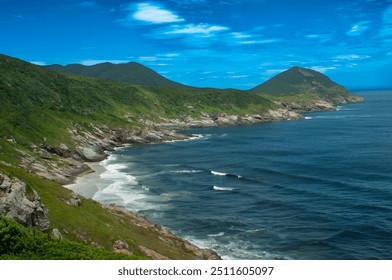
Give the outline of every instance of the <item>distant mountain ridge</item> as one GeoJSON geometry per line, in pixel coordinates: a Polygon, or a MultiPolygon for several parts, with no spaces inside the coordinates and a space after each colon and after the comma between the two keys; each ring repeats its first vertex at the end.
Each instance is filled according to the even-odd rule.
{"type": "Polygon", "coordinates": [[[83,76],[88,76],[123,82],[132,83],[132,84],[148,86],[158,86],[172,88],[187,88],[188,86],[170,80],[164,77],[153,70],[141,64],[135,62],[131,62],[124,64],[114,64],[107,62],[89,66],[78,64],[71,64],[64,66],[57,64],[45,66],[47,68],[61,72],[70,73],[83,76]]]}

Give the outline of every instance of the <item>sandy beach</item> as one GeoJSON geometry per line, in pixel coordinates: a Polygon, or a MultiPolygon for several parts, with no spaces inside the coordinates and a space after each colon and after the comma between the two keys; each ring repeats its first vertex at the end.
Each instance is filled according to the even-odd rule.
{"type": "Polygon", "coordinates": [[[72,184],[65,185],[63,186],[86,198],[92,198],[97,191],[99,191],[99,185],[103,182],[100,176],[106,169],[98,162],[94,162],[90,163],[86,163],[93,171],[89,173],[76,177],[76,182],[72,184]]]}

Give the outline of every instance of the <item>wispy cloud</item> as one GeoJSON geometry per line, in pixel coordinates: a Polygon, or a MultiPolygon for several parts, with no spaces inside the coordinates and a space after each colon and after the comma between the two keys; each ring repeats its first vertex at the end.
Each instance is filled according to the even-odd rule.
{"type": "Polygon", "coordinates": [[[252,35],[241,32],[233,32],[230,34],[234,37],[232,38],[239,39],[247,39],[252,38],[252,35]]]}
{"type": "Polygon", "coordinates": [[[361,60],[366,59],[372,57],[368,55],[349,54],[344,54],[346,55],[338,55],[334,57],[334,62],[337,62],[342,60],[351,61],[361,60]]]}
{"type": "Polygon", "coordinates": [[[348,31],[347,31],[346,35],[351,36],[359,36],[364,32],[370,28],[369,23],[371,22],[369,21],[361,21],[351,26],[351,29],[348,31]]]}
{"type": "Polygon", "coordinates": [[[168,23],[181,22],[185,20],[171,11],[164,8],[164,7],[149,3],[140,3],[136,5],[136,12],[133,13],[132,18],[136,20],[141,21],[152,24],[157,24],[168,23]]]}
{"type": "Polygon", "coordinates": [[[30,63],[40,66],[44,66],[48,64],[47,63],[42,61],[30,61],[30,63]]]}
{"type": "Polygon", "coordinates": [[[232,79],[237,79],[246,78],[250,76],[248,75],[230,75],[225,78],[232,79]]]}
{"type": "Polygon", "coordinates": [[[267,39],[253,40],[239,41],[238,44],[243,45],[257,45],[269,44],[282,42],[284,41],[283,39],[275,38],[270,38],[272,39],[267,39]]]}
{"type": "Polygon", "coordinates": [[[281,73],[282,72],[287,70],[288,69],[284,69],[280,68],[281,69],[269,69],[265,71],[268,75],[272,75],[281,73]]]}
{"type": "Polygon", "coordinates": [[[215,33],[225,31],[230,29],[227,27],[217,25],[201,24],[188,24],[186,25],[179,25],[173,26],[173,30],[171,30],[164,33],[167,35],[179,34],[188,35],[200,35],[204,37],[208,37],[215,33]]]}
{"type": "Polygon", "coordinates": [[[336,69],[336,67],[332,66],[328,67],[324,66],[313,66],[309,68],[311,69],[321,73],[325,73],[326,71],[336,69]]]}
{"type": "Polygon", "coordinates": [[[149,62],[166,61],[170,61],[177,57],[181,56],[180,55],[179,53],[168,53],[164,54],[158,54],[151,56],[141,56],[137,59],[140,61],[145,62],[149,62]]]}
{"type": "Polygon", "coordinates": [[[333,36],[333,34],[308,34],[310,35],[305,35],[305,37],[306,39],[315,40],[321,43],[331,42],[330,41],[332,40],[333,36]]]}

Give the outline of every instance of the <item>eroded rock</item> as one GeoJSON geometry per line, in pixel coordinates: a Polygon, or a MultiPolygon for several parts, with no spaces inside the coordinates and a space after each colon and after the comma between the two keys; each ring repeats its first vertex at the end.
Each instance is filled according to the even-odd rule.
{"type": "Polygon", "coordinates": [[[0,214],[13,219],[28,228],[37,228],[43,231],[50,229],[50,222],[47,215],[48,211],[46,207],[42,203],[38,193],[32,189],[28,195],[26,195],[26,184],[17,179],[11,179],[3,174],[0,174],[0,214]]]}

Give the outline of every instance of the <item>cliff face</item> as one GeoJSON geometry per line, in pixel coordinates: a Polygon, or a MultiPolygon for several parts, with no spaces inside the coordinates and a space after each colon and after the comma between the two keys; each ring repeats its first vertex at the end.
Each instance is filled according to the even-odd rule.
{"type": "Polygon", "coordinates": [[[42,204],[39,196],[35,190],[33,190],[26,196],[26,184],[17,179],[12,180],[7,176],[0,173],[0,215],[4,215],[15,220],[21,224],[28,228],[37,228],[43,231],[50,229],[50,222],[48,218],[48,209],[42,204]]]}

